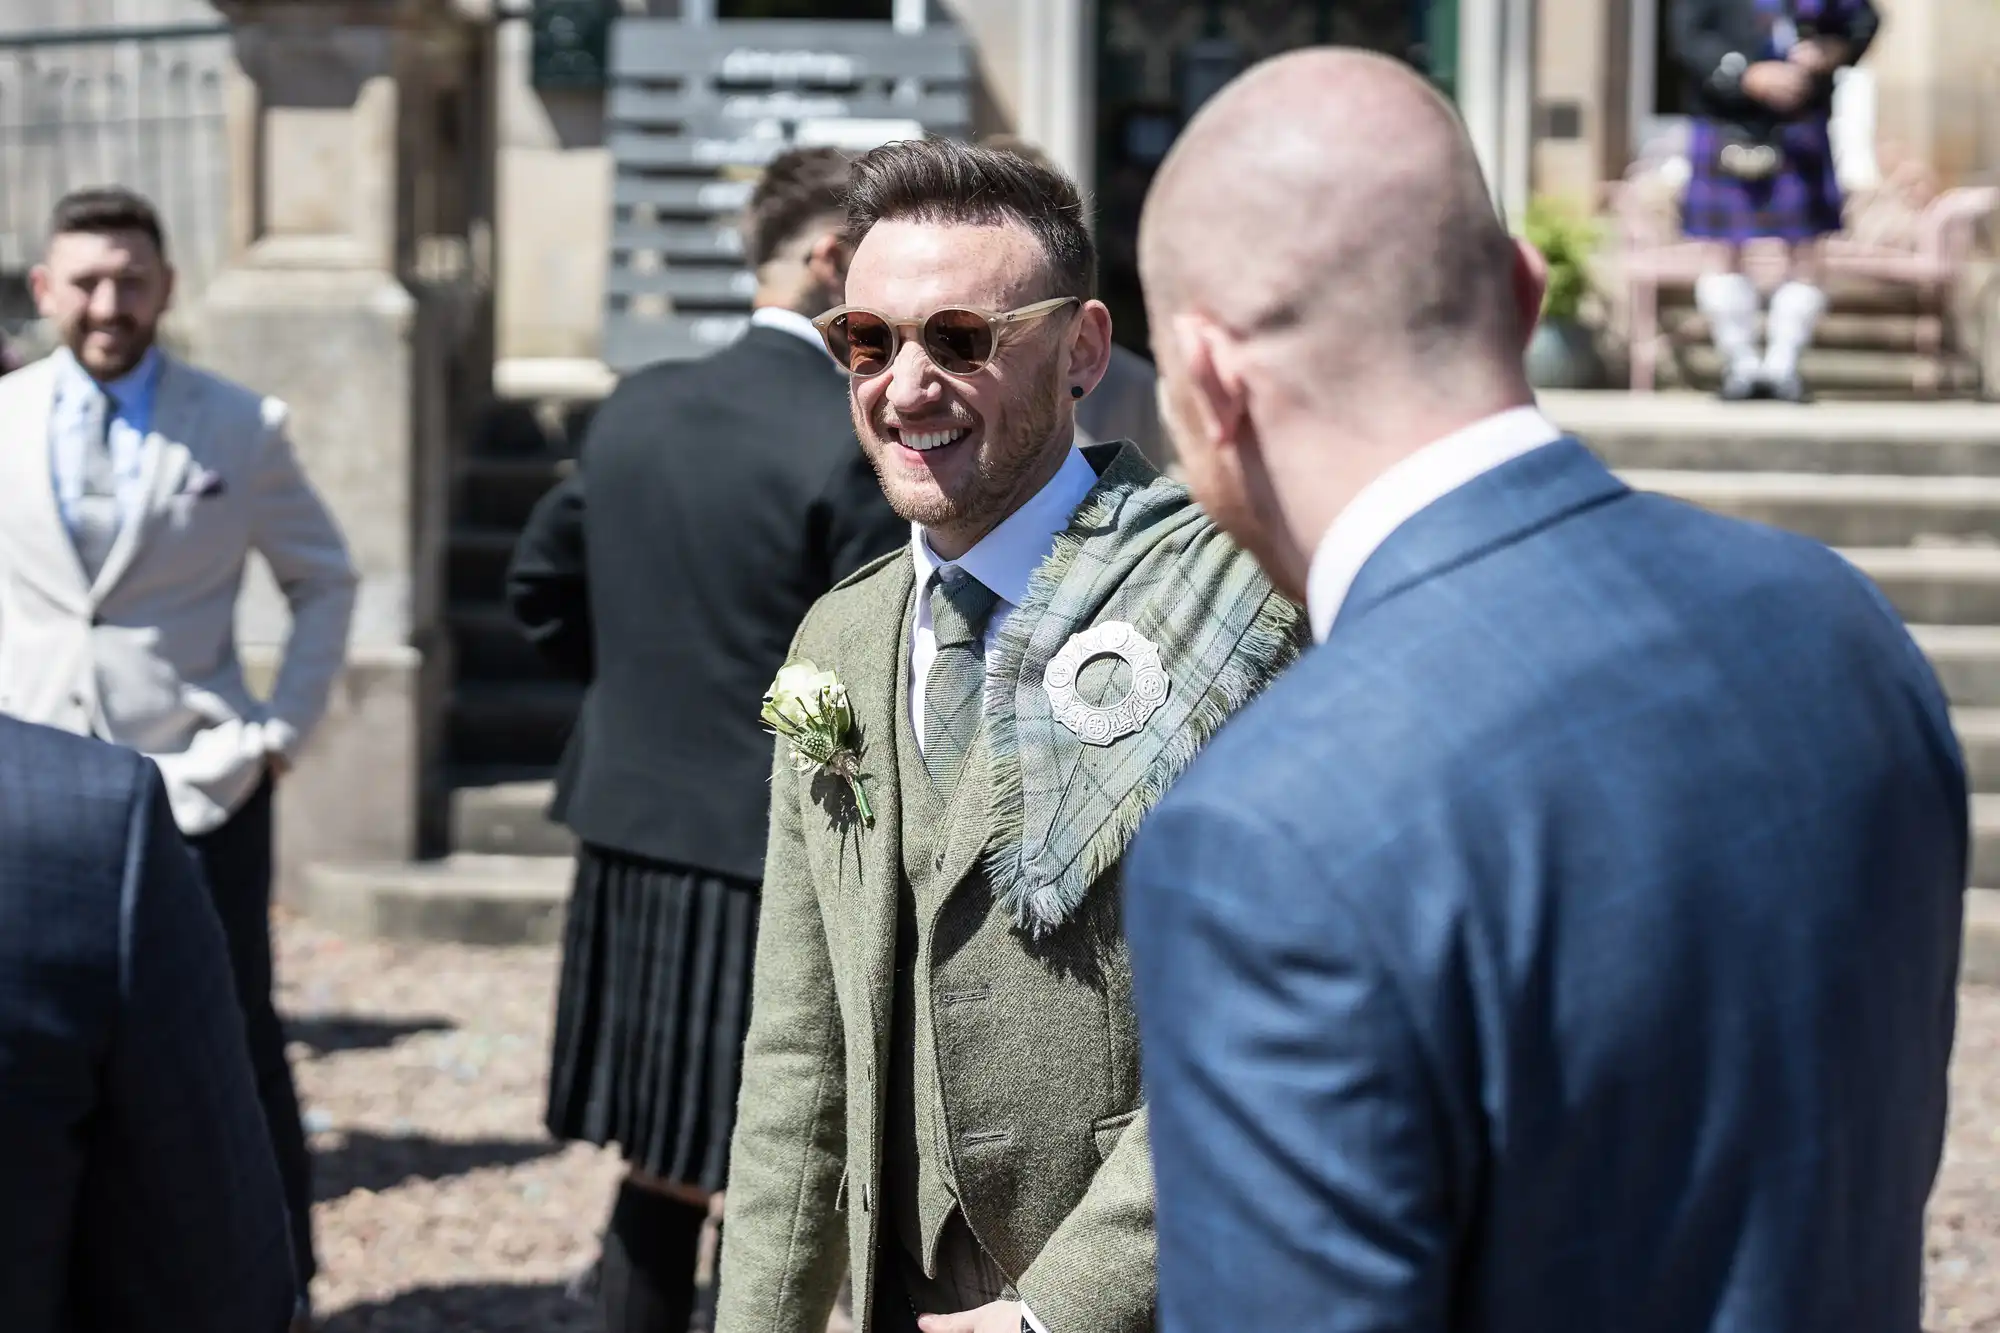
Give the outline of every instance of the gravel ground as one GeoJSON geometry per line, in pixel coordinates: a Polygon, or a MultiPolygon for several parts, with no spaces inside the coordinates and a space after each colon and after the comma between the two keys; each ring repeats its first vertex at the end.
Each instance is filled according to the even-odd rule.
{"type": "Polygon", "coordinates": [[[313,1296],[326,1333],[595,1333],[590,1307],[566,1297],[565,1286],[595,1260],[598,1233],[621,1169],[614,1155],[585,1146],[560,1147],[540,1126],[556,960],[553,949],[482,949],[350,942],[297,918],[279,918],[280,1005],[294,1039],[291,1049],[316,1160],[315,1225],[321,1262],[313,1296]]]}
{"type": "MultiPolygon", "coordinates": [[[[552,948],[485,949],[350,942],[298,918],[279,917],[280,1002],[295,1038],[292,1048],[318,1172],[315,1216],[322,1268],[313,1293],[326,1333],[594,1333],[592,1310],[565,1290],[595,1259],[598,1231],[621,1169],[613,1154],[551,1142],[540,1124],[556,962],[552,948]]],[[[1931,1212],[1926,1329],[2000,1331],[2000,989],[1968,988],[1962,994],[1949,1145],[1931,1212]]]]}

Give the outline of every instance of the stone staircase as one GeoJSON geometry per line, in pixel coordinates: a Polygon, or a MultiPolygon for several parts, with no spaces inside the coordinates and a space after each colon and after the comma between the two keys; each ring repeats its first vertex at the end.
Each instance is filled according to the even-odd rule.
{"type": "MultiPolygon", "coordinates": [[[[1829,281],[1830,305],[1801,361],[1801,374],[1819,396],[1838,399],[1973,398],[1982,392],[1981,362],[1976,347],[1932,346],[1936,331],[1924,299],[1912,289],[1838,275],[1829,281]]],[[[1691,288],[1670,285],[1661,290],[1660,323],[1673,351],[1660,359],[1660,387],[1690,386],[1710,391],[1721,381],[1722,361],[1713,348],[1706,319],[1693,308],[1691,288]]],[[[1955,313],[1949,328],[1959,339],[1974,340],[1980,335],[1970,311],[1955,313]]],[[[1984,386],[1990,397],[2000,386],[1984,386]]]]}
{"type": "MultiPolygon", "coordinates": [[[[1936,666],[1953,703],[1975,790],[1974,894],[1967,943],[1967,975],[2000,982],[2000,891],[2000,845],[2000,406],[1971,403],[1826,402],[1806,409],[1774,404],[1726,405],[1684,394],[1549,393],[1543,405],[1563,425],[1581,435],[1634,485],[1814,536],[1841,551],[1882,586],[1936,666]]],[[[437,862],[393,867],[320,867],[309,908],[370,934],[447,936],[483,942],[554,938],[567,885],[570,839],[544,819],[549,773],[575,708],[577,689],[551,679],[515,634],[498,600],[512,537],[535,499],[558,475],[565,452],[561,432],[491,439],[468,465],[452,559],[453,624],[463,672],[452,710],[453,855],[437,862]]]]}
{"type": "Polygon", "coordinates": [[[1966,975],[1982,981],[2000,981],[2000,808],[2000,406],[1971,403],[1828,402],[1802,409],[1773,404],[1726,405],[1687,395],[1547,394],[1543,405],[1559,422],[1585,438],[1633,485],[1813,536],[1839,550],[1880,585],[1931,659],[1949,696],[1973,785],[1973,898],[1968,907],[1966,975]]]}
{"type": "Polygon", "coordinates": [[[504,402],[481,423],[455,480],[453,524],[448,552],[447,613],[458,671],[449,706],[445,740],[450,797],[450,852],[440,859],[402,864],[330,864],[308,867],[299,890],[303,909],[355,934],[387,938],[442,939],[489,944],[553,941],[559,937],[574,844],[569,832],[545,818],[553,771],[575,717],[583,690],[552,673],[515,627],[504,601],[504,574],[516,540],[535,502],[571,467],[594,400],[551,398],[504,402]]]}

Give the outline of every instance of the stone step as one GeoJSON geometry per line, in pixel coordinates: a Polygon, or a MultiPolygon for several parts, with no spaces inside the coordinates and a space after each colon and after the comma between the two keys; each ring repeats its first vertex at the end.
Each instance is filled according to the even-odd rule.
{"type": "Polygon", "coordinates": [[[2000,985],[2000,889],[1973,888],[1967,892],[1960,978],[1962,982],[1986,985],[2000,985]]]}
{"type": "Polygon", "coordinates": [[[313,918],[351,937],[418,942],[436,941],[493,946],[559,943],[572,869],[567,858],[457,854],[435,861],[404,863],[319,863],[306,866],[301,877],[301,909],[313,918]]]}
{"type": "Polygon", "coordinates": [[[1972,546],[1913,546],[1864,549],[1845,548],[1841,553],[1876,582],[1906,622],[1952,625],[2000,625],[2000,547],[1972,546]]]}
{"type": "Polygon", "coordinates": [[[1910,632],[1931,663],[1953,705],[1960,709],[2000,709],[2000,628],[1989,626],[1911,625],[1910,632]]]}
{"type": "Polygon", "coordinates": [[[447,754],[453,764],[553,767],[559,758],[576,716],[583,692],[582,686],[560,681],[487,682],[461,680],[454,688],[450,702],[447,732],[447,754]]]}
{"type": "Polygon", "coordinates": [[[1719,512],[1791,529],[1837,547],[1887,547],[1908,545],[1929,539],[2000,541],[2000,477],[1720,472],[1632,469],[1621,474],[1633,487],[1679,497],[1719,512]]]}
{"type": "MultiPolygon", "coordinates": [[[[350,937],[410,942],[445,942],[494,947],[559,944],[573,871],[569,859],[554,856],[488,855],[459,852],[437,861],[406,863],[316,863],[304,868],[299,906],[308,916],[350,937]]],[[[1967,892],[1961,979],[1976,984],[2000,984],[2000,891],[1976,887],[1967,892]]]]}
{"type": "Polygon", "coordinates": [[[466,605],[505,602],[505,576],[518,536],[518,529],[455,527],[450,533],[447,549],[447,595],[449,604],[466,605]]]}
{"type": "Polygon", "coordinates": [[[554,782],[544,779],[505,782],[455,789],[451,799],[452,846],[455,852],[508,855],[570,857],[575,853],[575,835],[546,816],[553,794],[554,782]]]}
{"type": "Polygon", "coordinates": [[[1578,435],[1613,467],[1718,471],[1830,472],[1887,475],[2000,476],[2000,404],[1943,401],[1917,407],[1904,403],[1863,402],[1819,404],[1807,410],[1780,403],[1723,403],[1708,395],[1681,393],[1638,395],[1619,392],[1542,391],[1539,404],[1561,427],[1578,435]]]}
{"type": "Polygon", "coordinates": [[[474,527],[493,527],[519,532],[537,501],[573,467],[572,461],[549,455],[525,457],[484,457],[475,455],[462,464],[458,473],[458,496],[454,511],[454,521],[474,527]]]}
{"type": "Polygon", "coordinates": [[[506,458],[573,457],[597,405],[595,400],[583,401],[505,394],[506,385],[497,385],[503,392],[473,425],[470,433],[469,454],[476,458],[506,458]]]}
{"type": "Polygon", "coordinates": [[[1970,883],[1978,886],[2000,889],[2000,794],[1978,793],[1972,797],[1972,847],[1970,883]]]}
{"type": "MultiPolygon", "coordinates": [[[[1931,355],[1814,346],[1800,357],[1800,375],[1816,394],[1831,397],[1847,396],[1874,397],[1889,395],[1919,399],[1974,397],[1980,390],[1979,367],[1968,358],[1959,356],[1943,361],[1931,355]]],[[[1721,382],[1722,358],[1710,344],[1681,344],[1678,359],[1664,357],[1660,363],[1660,381],[1670,384],[1682,381],[1698,388],[1712,388],[1721,382]]]]}
{"type": "MultiPolygon", "coordinates": [[[[1916,313],[1831,310],[1820,320],[1814,331],[1813,345],[1820,348],[1909,353],[1926,353],[1930,324],[1926,317],[1916,313]]],[[[1675,340],[1688,344],[1706,343],[1711,338],[1708,319],[1689,306],[1663,315],[1663,326],[1675,340]]]]}
{"type": "Polygon", "coordinates": [[[2000,792],[2000,709],[1960,708],[1953,711],[1953,723],[1966,763],[1969,784],[1975,792],[2000,792]]]}
{"type": "Polygon", "coordinates": [[[446,615],[453,639],[456,668],[459,681],[558,680],[556,671],[527,639],[503,602],[480,602],[450,605],[446,615]]]}
{"type": "MultiPolygon", "coordinates": [[[[1826,284],[1830,312],[1881,315],[1913,315],[1927,310],[1926,295],[1910,285],[1835,273],[1826,284]]],[[[1693,281],[1675,281],[1662,282],[1660,290],[1661,318],[1666,321],[1678,310],[1693,310],[1693,281]]],[[[1767,298],[1780,278],[1775,272],[1757,269],[1753,278],[1767,298]]]]}

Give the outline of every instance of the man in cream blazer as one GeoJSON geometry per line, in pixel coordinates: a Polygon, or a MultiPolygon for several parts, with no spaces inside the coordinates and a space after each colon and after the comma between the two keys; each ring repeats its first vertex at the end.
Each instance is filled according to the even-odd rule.
{"type": "Polygon", "coordinates": [[[268,916],[272,871],[271,790],[320,716],[343,659],[356,578],[339,529],[299,468],[286,435],[285,405],[179,362],[153,344],[173,286],[157,216],[144,199],[117,189],[75,193],[58,205],[44,262],[32,275],[37,302],[63,343],[52,356],[0,379],[0,712],[127,745],[151,757],[162,772],[176,822],[200,857],[228,942],[262,1098],[291,1208],[301,1280],[311,1276],[309,1164],[272,995],[268,916]],[[251,550],[265,558],[292,609],[292,634],[269,699],[260,701],[249,689],[237,656],[233,616],[251,550]]]}

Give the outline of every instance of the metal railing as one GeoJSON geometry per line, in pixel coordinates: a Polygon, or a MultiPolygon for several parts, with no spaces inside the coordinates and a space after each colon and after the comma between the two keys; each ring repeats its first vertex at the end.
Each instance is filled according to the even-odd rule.
{"type": "Polygon", "coordinates": [[[227,26],[202,24],[0,35],[0,279],[17,277],[36,261],[55,202],[74,188],[116,184],[140,191],[159,208],[180,282],[179,297],[188,304],[198,297],[225,258],[229,197],[224,89],[231,58],[227,26]]]}

